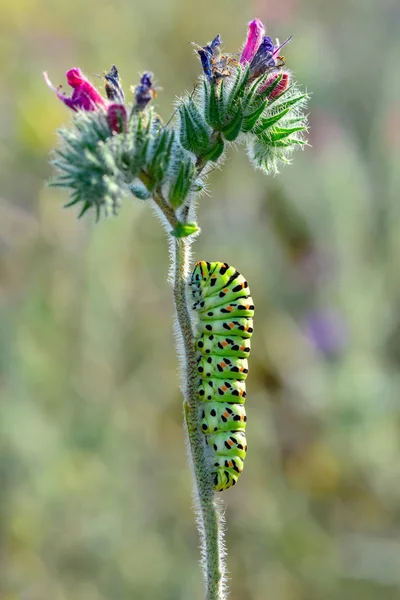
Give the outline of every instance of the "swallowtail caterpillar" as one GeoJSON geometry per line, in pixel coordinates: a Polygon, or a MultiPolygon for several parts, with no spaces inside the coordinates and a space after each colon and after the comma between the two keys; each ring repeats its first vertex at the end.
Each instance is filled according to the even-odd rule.
{"type": "Polygon", "coordinates": [[[197,358],[198,382],[198,396],[200,401],[201,425],[210,453],[210,460],[214,489],[218,491],[222,491],[236,484],[242,470],[247,448],[245,432],[246,424],[246,415],[244,405],[246,396],[245,383],[248,371],[248,358],[250,351],[250,338],[253,332],[254,307],[247,282],[235,268],[224,263],[199,261],[196,265],[189,281],[189,285],[194,300],[193,309],[196,310],[198,319],[195,342],[197,358]]]}

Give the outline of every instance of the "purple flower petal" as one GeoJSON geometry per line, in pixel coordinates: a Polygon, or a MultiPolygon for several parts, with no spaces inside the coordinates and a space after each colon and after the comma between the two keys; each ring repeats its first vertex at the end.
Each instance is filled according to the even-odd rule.
{"type": "Polygon", "coordinates": [[[263,40],[258,49],[250,64],[250,73],[251,79],[257,78],[265,73],[269,70],[282,66],[284,63],[278,55],[280,51],[292,38],[291,36],[281,44],[279,46],[275,47],[270,36],[264,36],[263,40]]]}
{"type": "Polygon", "coordinates": [[[199,55],[201,62],[202,68],[204,73],[210,82],[215,81],[215,76],[216,72],[215,65],[216,58],[218,57],[219,53],[217,49],[221,44],[222,42],[220,34],[217,35],[212,42],[202,47],[197,51],[199,55]]]}
{"type": "Polygon", "coordinates": [[[259,76],[266,72],[269,68],[277,66],[274,57],[274,52],[275,48],[273,42],[269,36],[265,36],[250,64],[251,77],[254,78],[259,76]]]}

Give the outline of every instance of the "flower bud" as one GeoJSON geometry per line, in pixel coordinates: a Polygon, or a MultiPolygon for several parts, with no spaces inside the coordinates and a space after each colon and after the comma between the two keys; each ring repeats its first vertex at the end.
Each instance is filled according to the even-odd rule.
{"type": "Polygon", "coordinates": [[[144,110],[149,102],[157,96],[156,92],[153,86],[152,81],[153,74],[150,72],[145,72],[141,77],[139,85],[134,88],[135,98],[135,106],[136,110],[140,111],[144,110]]]}
{"type": "Polygon", "coordinates": [[[255,19],[249,23],[249,29],[246,41],[241,55],[240,62],[243,65],[251,62],[258,50],[260,45],[262,42],[265,31],[265,29],[263,24],[259,19],[255,19]]]}
{"type": "Polygon", "coordinates": [[[280,80],[268,96],[268,99],[275,99],[285,92],[288,88],[290,84],[290,76],[288,72],[281,73],[275,72],[268,76],[266,81],[259,91],[261,93],[272,85],[277,78],[281,76],[280,80]]]}
{"type": "Polygon", "coordinates": [[[123,104],[113,103],[108,106],[107,111],[107,121],[111,130],[117,134],[126,132],[127,128],[127,114],[125,106],[123,104]]]}

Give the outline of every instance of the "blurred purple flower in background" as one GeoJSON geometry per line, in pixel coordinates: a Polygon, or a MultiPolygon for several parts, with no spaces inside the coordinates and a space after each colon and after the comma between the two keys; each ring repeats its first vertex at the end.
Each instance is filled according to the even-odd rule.
{"type": "Polygon", "coordinates": [[[346,323],[342,315],[333,311],[326,311],[320,310],[309,314],[303,325],[303,329],[306,335],[313,345],[323,354],[328,357],[332,357],[341,353],[347,344],[348,340],[348,331],[346,323]]]}

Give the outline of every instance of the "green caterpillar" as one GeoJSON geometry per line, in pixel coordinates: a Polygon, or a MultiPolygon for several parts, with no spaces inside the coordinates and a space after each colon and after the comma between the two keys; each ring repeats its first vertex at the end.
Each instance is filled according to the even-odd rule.
{"type": "Polygon", "coordinates": [[[242,470],[247,448],[245,430],[247,421],[244,405],[246,396],[245,381],[248,371],[248,358],[250,351],[250,338],[253,332],[253,323],[254,307],[247,282],[237,270],[225,263],[200,261],[196,265],[189,281],[189,285],[194,299],[193,309],[197,311],[198,319],[196,338],[197,366],[199,376],[198,389],[198,396],[201,401],[201,428],[205,435],[207,445],[210,450],[210,463],[212,467],[213,483],[215,491],[222,491],[236,484],[242,470]]]}

